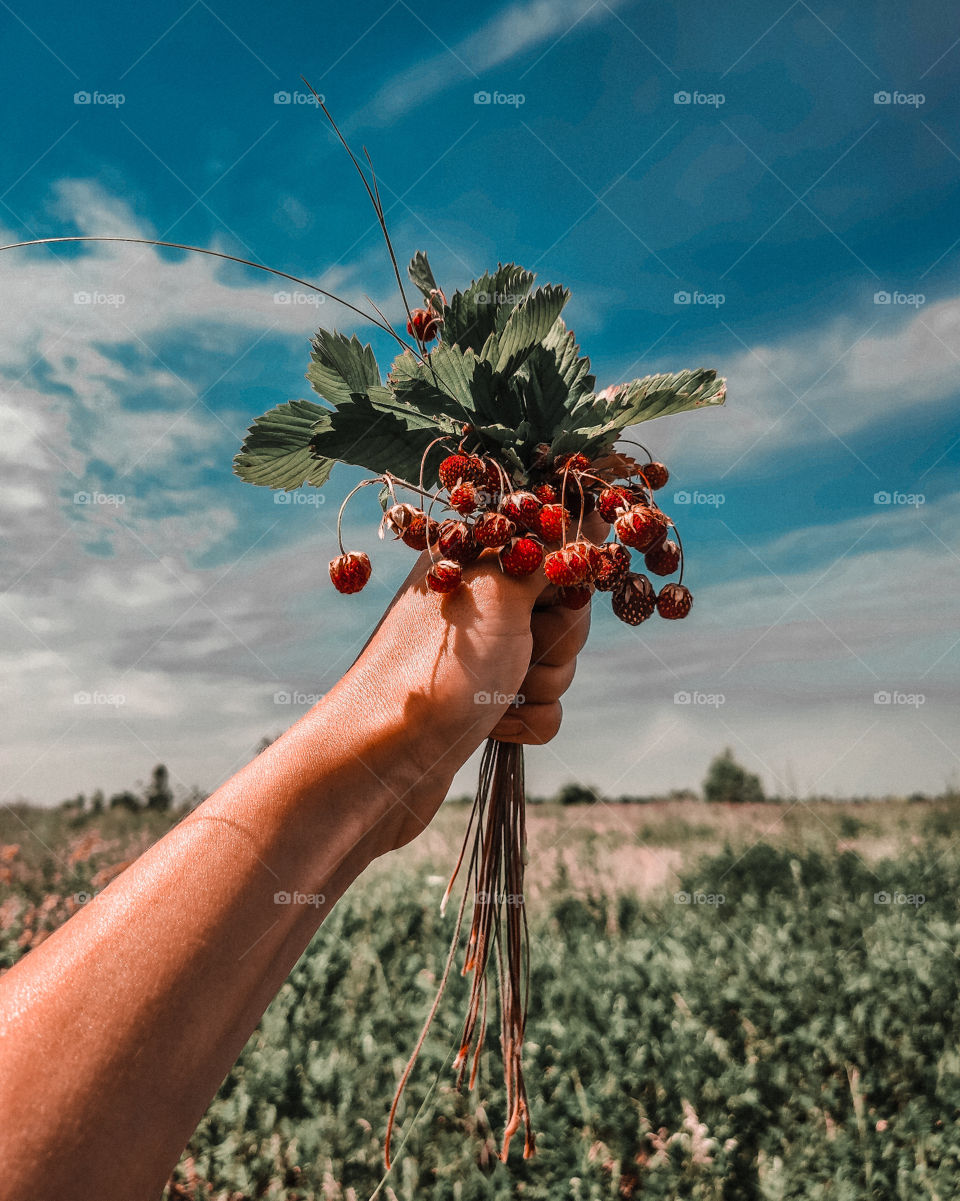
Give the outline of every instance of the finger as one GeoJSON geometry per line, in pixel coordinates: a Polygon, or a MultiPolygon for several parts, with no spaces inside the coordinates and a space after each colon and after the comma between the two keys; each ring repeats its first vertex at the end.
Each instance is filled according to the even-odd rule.
{"type": "Polygon", "coordinates": [[[590,604],[579,610],[571,610],[557,604],[551,608],[534,610],[531,620],[531,630],[533,637],[532,663],[556,666],[575,658],[586,643],[590,627],[590,604]]]}
{"type": "Polygon", "coordinates": [[[519,710],[512,710],[500,720],[491,732],[491,736],[501,741],[531,745],[542,745],[555,737],[559,730],[562,718],[562,708],[558,700],[550,703],[525,705],[519,710]]]}
{"type": "Polygon", "coordinates": [[[523,698],[523,705],[552,703],[568,690],[573,680],[576,668],[576,659],[570,659],[558,666],[534,665],[529,669],[518,692],[523,698]]]}

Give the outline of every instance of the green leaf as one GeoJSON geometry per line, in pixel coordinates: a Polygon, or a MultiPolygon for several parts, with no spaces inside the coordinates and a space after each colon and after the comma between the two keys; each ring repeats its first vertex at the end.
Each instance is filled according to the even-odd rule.
{"type": "Polygon", "coordinates": [[[517,369],[534,347],[541,343],[553,326],[570,295],[568,290],[559,286],[549,286],[539,289],[511,311],[500,310],[497,333],[488,340],[483,349],[483,358],[489,360],[498,374],[509,376],[517,369]]]}
{"type": "Polygon", "coordinates": [[[643,421],[696,408],[724,404],[727,384],[713,369],[701,368],[645,377],[597,395],[584,396],[573,408],[564,423],[564,429],[554,440],[552,447],[554,453],[577,450],[589,451],[613,442],[621,430],[643,421]]]}
{"type": "MultiPolygon", "coordinates": [[[[443,435],[459,435],[459,424],[444,416],[435,417],[395,399],[386,387],[371,387],[367,393],[352,395],[331,413],[329,427],[318,432],[315,443],[317,451],[330,458],[360,466],[378,474],[388,471],[414,483],[419,475],[421,457],[430,442],[443,435]]],[[[435,478],[436,467],[449,450],[439,445],[427,463],[435,478]]]]}
{"type": "Polygon", "coordinates": [[[319,487],[325,483],[334,465],[333,458],[316,459],[310,455],[308,445],[315,432],[330,424],[329,411],[311,401],[296,400],[283,403],[254,421],[233,464],[234,473],[246,482],[289,491],[307,483],[319,487]]]}
{"type": "Polygon", "coordinates": [[[501,311],[508,313],[525,298],[533,284],[534,274],[511,263],[504,265],[500,264],[492,275],[488,273],[473,281],[465,292],[455,292],[444,312],[443,338],[445,342],[457,344],[480,353],[489,336],[498,330],[498,315],[501,311]]]}
{"type": "Polygon", "coordinates": [[[315,391],[322,397],[335,405],[354,394],[366,392],[369,387],[380,384],[380,375],[371,345],[361,345],[355,334],[350,340],[341,333],[327,331],[321,328],[312,339],[311,364],[306,374],[315,391]]]}
{"type": "Polygon", "coordinates": [[[421,292],[425,300],[429,299],[432,290],[437,289],[437,285],[431,269],[425,252],[417,250],[408,267],[408,274],[411,280],[421,292]]]}

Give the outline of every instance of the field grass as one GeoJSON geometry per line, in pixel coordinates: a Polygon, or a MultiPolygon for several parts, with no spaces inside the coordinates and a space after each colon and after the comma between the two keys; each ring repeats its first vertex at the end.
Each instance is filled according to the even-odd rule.
{"type": "MultiPolygon", "coordinates": [[[[456,1043],[467,982],[455,976],[401,1111],[403,1151],[380,1196],[392,1199],[568,1198],[819,1199],[954,1197],[960,1177],[960,803],[949,797],[939,801],[709,806],[697,803],[531,807],[527,904],[534,973],[525,1067],[539,1146],[535,1158],[500,1164],[494,1152],[502,1122],[496,1037],[487,1036],[479,1098],[451,1088],[450,1053],[456,1043]]],[[[463,806],[450,804],[418,843],[374,865],[335,909],[268,1010],[201,1122],[166,1193],[167,1199],[366,1201],[382,1178],[382,1136],[395,1084],[429,1005],[451,926],[438,912],[439,897],[467,816],[463,806]]],[[[0,853],[0,968],[7,967],[75,909],[74,895],[101,887],[172,820],[115,811],[73,826],[62,813],[0,812],[0,843],[21,848],[0,853]]]]}

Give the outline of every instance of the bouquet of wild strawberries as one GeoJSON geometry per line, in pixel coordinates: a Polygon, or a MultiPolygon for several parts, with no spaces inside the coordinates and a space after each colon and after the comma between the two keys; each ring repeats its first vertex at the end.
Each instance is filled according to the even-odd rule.
{"type": "MultiPolygon", "coordinates": [[[[486,553],[492,569],[518,577],[542,571],[561,604],[577,610],[598,591],[609,593],[615,616],[634,626],[653,616],[683,619],[691,609],[679,536],[654,495],[668,480],[667,468],[647,455],[642,462],[617,447],[624,429],[654,417],[725,402],[725,383],[709,368],[654,375],[596,391],[590,367],[560,315],[570,295],[562,286],[533,287],[533,274],[513,264],[500,265],[448,299],[420,251],[407,268],[423,305],[410,309],[368,156],[369,180],[317,93],[313,93],[360,175],[382,229],[407,317],[407,343],[375,305],[375,316],[299,277],[217,251],[150,239],[83,236],[43,239],[15,246],[64,241],[122,241],[174,247],[246,264],[330,297],[390,334],[402,347],[383,382],[371,347],[335,331],[316,331],[307,377],[323,403],[294,399],[255,420],[233,465],[243,480],[283,490],[324,485],[337,461],[359,466],[373,473],[346,497],[369,484],[380,484],[380,536],[392,535],[431,559],[426,583],[440,597],[460,587],[462,568],[486,553]],[[583,519],[594,510],[613,528],[614,537],[598,545],[583,535],[583,519]],[[656,590],[649,576],[668,577],[679,575],[656,590]]],[[[487,1022],[490,963],[498,982],[507,1113],[501,1158],[522,1123],[527,1157],[535,1149],[522,1071],[529,958],[523,896],[525,852],[523,748],[488,739],[465,841],[444,897],[445,907],[464,861],[472,883],[472,918],[462,972],[473,974],[472,988],[456,1061],[457,1083],[475,1084],[487,1022]]],[[[343,506],[337,521],[340,554],[329,563],[332,583],[342,594],[361,591],[371,576],[371,561],[364,550],[345,551],[340,536],[343,506]]],[[[440,1001],[458,947],[468,896],[465,889],[441,985],[392,1104],[385,1142],[386,1166],[398,1103],[440,1001]]]]}

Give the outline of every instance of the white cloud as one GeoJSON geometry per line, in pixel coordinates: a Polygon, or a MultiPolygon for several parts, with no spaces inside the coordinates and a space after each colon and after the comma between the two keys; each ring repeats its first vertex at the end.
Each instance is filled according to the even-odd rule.
{"type": "MultiPolygon", "coordinates": [[[[407,111],[427,104],[432,98],[454,85],[466,83],[479,90],[496,81],[484,80],[481,75],[531,50],[543,46],[545,51],[567,34],[610,17],[611,10],[621,7],[623,0],[609,0],[603,5],[587,0],[533,0],[528,3],[510,5],[468,36],[392,77],[374,95],[352,118],[350,125],[388,124],[407,111]]],[[[498,90],[519,91],[522,87],[501,87],[498,81],[498,90]]]]}
{"type": "MultiPolygon", "coordinates": [[[[729,381],[727,405],[696,415],[682,414],[657,420],[655,441],[664,454],[672,449],[691,473],[708,466],[712,476],[767,472],[766,462],[785,448],[807,448],[841,438],[859,458],[853,439],[862,430],[895,417],[907,420],[913,411],[953,402],[960,392],[960,297],[947,297],[905,317],[886,306],[866,305],[860,322],[846,315],[776,343],[745,347],[731,332],[732,355],[709,362],[729,381]]],[[[663,360],[660,371],[697,365],[663,360]]]]}

